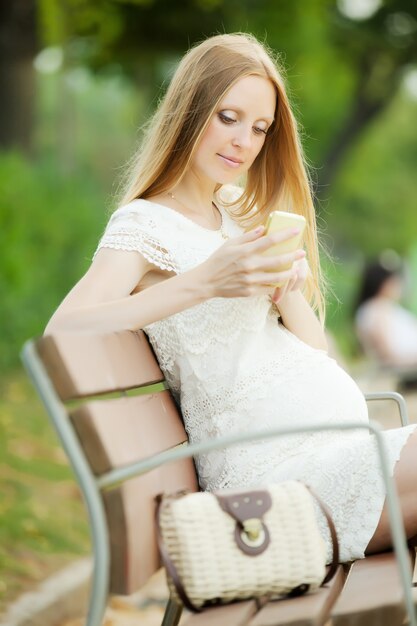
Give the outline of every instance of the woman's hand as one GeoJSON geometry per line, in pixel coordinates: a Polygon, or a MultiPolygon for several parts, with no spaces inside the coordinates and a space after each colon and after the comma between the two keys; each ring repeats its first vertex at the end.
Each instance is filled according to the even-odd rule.
{"type": "Polygon", "coordinates": [[[298,276],[295,262],[304,259],[305,251],[300,249],[294,252],[273,256],[265,256],[261,254],[275,244],[289,239],[299,232],[296,228],[286,229],[268,236],[264,236],[264,227],[260,227],[243,235],[229,240],[196,269],[199,274],[199,280],[203,280],[209,291],[209,297],[244,297],[271,293],[271,285],[278,283],[291,284],[296,285],[302,278],[298,276]],[[286,270],[282,269],[290,264],[291,268],[286,270]]]}
{"type": "Polygon", "coordinates": [[[295,261],[292,268],[294,272],[293,277],[280,287],[275,289],[271,299],[276,304],[282,300],[287,294],[298,289],[302,289],[309,274],[309,267],[306,258],[302,258],[295,261]]]}

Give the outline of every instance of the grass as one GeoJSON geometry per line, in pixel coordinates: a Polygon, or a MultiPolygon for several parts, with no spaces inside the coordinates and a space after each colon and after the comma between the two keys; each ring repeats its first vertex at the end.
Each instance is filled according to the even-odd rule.
{"type": "Polygon", "coordinates": [[[87,517],[81,497],[61,447],[47,416],[30,383],[23,372],[5,375],[0,384],[0,463],[0,614],[14,598],[75,558],[88,554],[90,547],[87,517]]]}

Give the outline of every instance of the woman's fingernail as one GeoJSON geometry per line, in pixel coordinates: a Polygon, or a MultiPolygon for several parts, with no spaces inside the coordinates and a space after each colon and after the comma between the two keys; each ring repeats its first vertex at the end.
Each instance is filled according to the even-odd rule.
{"type": "Polygon", "coordinates": [[[260,226],[255,229],[255,233],[258,234],[264,231],[264,226],[260,226]]]}

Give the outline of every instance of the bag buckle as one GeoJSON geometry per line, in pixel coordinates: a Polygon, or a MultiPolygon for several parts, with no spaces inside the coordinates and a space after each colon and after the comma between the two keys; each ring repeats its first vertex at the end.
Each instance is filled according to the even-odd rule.
{"type": "Polygon", "coordinates": [[[236,543],[239,549],[245,554],[251,556],[256,556],[265,551],[270,541],[270,537],[269,532],[262,518],[272,505],[272,499],[270,493],[264,490],[259,490],[253,491],[247,490],[242,492],[214,493],[221,508],[236,521],[234,533],[236,543]]]}
{"type": "MultiPolygon", "coordinates": [[[[243,534],[245,534],[249,542],[252,544],[258,540],[261,533],[263,531],[262,522],[259,518],[250,518],[243,521],[242,525],[243,527],[243,534]]],[[[241,538],[245,541],[244,537],[241,538]]]]}

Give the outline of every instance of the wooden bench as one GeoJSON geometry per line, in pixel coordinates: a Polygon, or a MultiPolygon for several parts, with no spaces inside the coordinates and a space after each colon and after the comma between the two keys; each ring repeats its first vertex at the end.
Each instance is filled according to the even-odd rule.
{"type": "MultiPolygon", "coordinates": [[[[154,496],[163,491],[169,492],[184,488],[198,490],[198,483],[192,458],[179,458],[190,452],[180,413],[169,391],[164,384],[164,378],[145,334],[125,331],[106,335],[60,334],[26,342],[21,357],[47,409],[74,470],[88,508],[92,533],[94,568],[87,626],[99,626],[102,622],[109,594],[130,594],[141,588],[160,567],[154,528],[154,496]],[[175,461],[163,464],[172,455],[179,457],[175,461]]],[[[399,569],[394,553],[372,556],[348,566],[341,566],[332,582],[317,593],[297,598],[280,600],[261,605],[253,600],[209,609],[200,614],[185,616],[184,626],[213,626],[218,624],[232,626],[331,626],[401,626],[406,616],[405,597],[409,613],[413,612],[408,559],[402,526],[397,521],[396,538],[401,567],[399,569]]],[[[182,608],[169,599],[162,626],[175,626],[181,618],[182,608]]],[[[417,625],[414,614],[408,623],[417,625]]]]}

